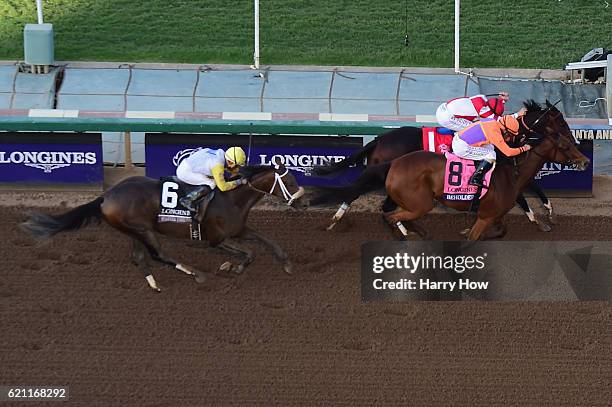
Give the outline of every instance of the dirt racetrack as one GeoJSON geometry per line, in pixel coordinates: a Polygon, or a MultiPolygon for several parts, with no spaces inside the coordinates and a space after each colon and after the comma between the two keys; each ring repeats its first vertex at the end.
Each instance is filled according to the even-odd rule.
{"type": "MultiPolygon", "coordinates": [[[[390,238],[378,215],[352,212],[347,223],[331,233],[322,230],[332,212],[280,212],[261,210],[253,211],[250,224],[281,244],[295,262],[296,274],[288,277],[269,254],[258,248],[256,260],[242,276],[232,279],[216,277],[201,286],[182,273],[160,265],[153,271],[164,292],[158,295],[149,290],[140,272],[130,263],[128,239],[104,225],[58,236],[49,242],[35,241],[18,229],[17,223],[25,218],[21,207],[0,207],[1,259],[0,297],[2,318],[0,385],[70,385],[71,404],[83,406],[318,405],[465,405],[604,406],[612,401],[612,307],[610,302],[552,302],[530,303],[501,302],[417,303],[361,303],[359,291],[360,242],[390,238]]],[[[510,216],[508,239],[609,240],[612,223],[611,217],[560,217],[553,233],[538,232],[521,216],[510,216]]],[[[227,258],[183,241],[163,241],[166,251],[185,262],[211,271],[227,258]]],[[[462,215],[434,215],[425,222],[437,239],[455,239],[468,218],[462,215]]]]}

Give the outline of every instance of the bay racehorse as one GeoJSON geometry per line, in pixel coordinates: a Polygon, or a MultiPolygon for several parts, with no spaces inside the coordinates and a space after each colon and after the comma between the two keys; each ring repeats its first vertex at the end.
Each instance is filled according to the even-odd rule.
{"type": "MultiPolygon", "coordinates": [[[[166,255],[162,250],[156,234],[186,238],[190,236],[190,223],[158,222],[160,210],[160,180],[139,176],[128,178],[117,184],[92,201],[60,215],[53,216],[39,212],[32,213],[26,221],[22,224],[22,228],[36,236],[49,237],[61,232],[79,229],[93,220],[104,220],[111,226],[133,239],[132,259],[134,263],[140,266],[150,287],[156,291],[161,291],[150,271],[148,257],[195,277],[197,282],[204,282],[206,275],[195,268],[179,262],[166,255]]],[[[215,247],[235,256],[239,256],[242,261],[232,270],[239,274],[253,259],[253,252],[239,243],[242,239],[259,241],[271,249],[275,255],[283,264],[285,272],[291,273],[292,265],[286,253],[273,241],[246,226],[250,209],[267,194],[283,197],[289,205],[303,207],[302,198],[304,191],[297,183],[295,178],[285,167],[249,166],[241,168],[239,174],[248,180],[248,184],[226,192],[216,191],[200,224],[202,235],[211,247],[215,247]]],[[[231,263],[226,262],[221,267],[225,272],[233,267],[231,263]]]]}
{"type": "MultiPolygon", "coordinates": [[[[503,216],[511,210],[520,192],[530,183],[546,161],[575,165],[578,170],[586,169],[590,161],[577,148],[577,141],[573,136],[561,112],[547,101],[545,110],[534,101],[523,103],[527,109],[526,115],[521,117],[519,135],[525,137],[533,147],[530,151],[521,155],[515,160],[499,160],[491,178],[490,186],[482,199],[477,214],[477,220],[468,233],[468,239],[475,240],[486,237],[501,237],[507,232],[502,222],[503,216]],[[493,233],[485,237],[484,232],[490,226],[494,227],[493,233]]],[[[402,156],[390,162],[368,167],[354,183],[345,187],[334,187],[320,188],[311,200],[309,205],[317,205],[342,202],[349,198],[379,189],[380,181],[384,183],[389,198],[399,206],[394,210],[384,211],[383,215],[389,224],[397,227],[405,239],[408,233],[402,222],[406,222],[408,228],[425,238],[429,238],[429,234],[422,228],[412,222],[428,213],[434,206],[434,199],[449,207],[462,211],[469,211],[472,202],[450,201],[443,199],[443,192],[446,161],[445,156],[427,151],[416,151],[402,156]]]]}
{"type": "MultiPolygon", "coordinates": [[[[377,137],[355,153],[341,161],[327,165],[314,167],[311,175],[326,177],[339,173],[354,165],[360,165],[366,159],[366,166],[389,162],[405,154],[423,150],[422,127],[405,126],[387,132],[377,137]]],[[[550,225],[537,219],[522,193],[518,193],[517,202],[531,222],[535,223],[541,230],[547,232],[551,230],[550,225]]],[[[551,203],[539,186],[530,181],[526,187],[538,196],[548,214],[548,223],[554,223],[553,214],[553,208],[551,203]]],[[[357,196],[347,196],[345,201],[341,205],[334,215],[331,223],[327,229],[331,230],[342,218],[349,209],[353,201],[357,199],[357,196]]],[[[384,212],[396,209],[396,204],[387,197],[383,207],[384,212]]],[[[385,186],[382,179],[379,184],[381,189],[385,186]]]]}

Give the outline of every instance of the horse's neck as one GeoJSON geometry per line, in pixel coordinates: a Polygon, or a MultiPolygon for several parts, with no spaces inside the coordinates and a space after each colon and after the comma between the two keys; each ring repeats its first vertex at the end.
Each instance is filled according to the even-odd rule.
{"type": "Polygon", "coordinates": [[[518,166],[519,173],[517,179],[517,186],[520,191],[528,184],[532,181],[535,176],[540,170],[545,161],[540,152],[539,146],[536,146],[534,149],[530,150],[526,157],[518,166]]]}
{"type": "Polygon", "coordinates": [[[265,193],[261,192],[249,187],[241,187],[232,191],[235,197],[234,202],[238,204],[241,208],[248,209],[255,205],[258,201],[262,199],[265,193]]]}

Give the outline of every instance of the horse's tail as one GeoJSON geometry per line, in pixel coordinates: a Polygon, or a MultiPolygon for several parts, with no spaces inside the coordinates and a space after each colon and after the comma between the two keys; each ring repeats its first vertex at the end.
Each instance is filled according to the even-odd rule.
{"type": "Polygon", "coordinates": [[[33,212],[29,214],[28,220],[22,223],[21,227],[28,232],[36,236],[45,237],[50,237],[60,232],[74,230],[78,229],[85,226],[93,220],[100,222],[102,216],[101,205],[104,199],[103,197],[99,197],[94,200],[86,204],[77,207],[63,214],[54,216],[39,212],[33,212]]]}
{"type": "Polygon", "coordinates": [[[316,206],[320,205],[344,203],[351,203],[361,195],[384,188],[387,175],[392,162],[388,162],[368,167],[353,184],[341,187],[321,187],[316,189],[313,197],[310,201],[310,205],[316,206]]]}
{"type": "Polygon", "coordinates": [[[311,175],[322,177],[331,175],[340,171],[348,169],[351,165],[355,165],[359,162],[363,162],[363,159],[377,146],[378,139],[374,139],[368,143],[359,150],[350,156],[338,162],[320,166],[315,166],[311,171],[311,175]]]}

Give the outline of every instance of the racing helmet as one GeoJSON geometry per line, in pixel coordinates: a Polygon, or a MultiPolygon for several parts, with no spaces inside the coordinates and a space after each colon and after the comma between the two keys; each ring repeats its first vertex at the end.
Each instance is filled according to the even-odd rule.
{"type": "Polygon", "coordinates": [[[509,132],[514,135],[518,135],[519,131],[519,124],[518,120],[513,116],[515,115],[507,115],[499,117],[498,122],[509,132]]]}
{"type": "Polygon", "coordinates": [[[240,166],[244,166],[246,163],[246,154],[242,148],[237,146],[228,148],[225,154],[225,159],[229,167],[233,164],[240,166]]]}
{"type": "Polygon", "coordinates": [[[493,99],[488,99],[487,104],[488,106],[494,114],[498,116],[502,116],[504,111],[504,106],[505,102],[503,99],[499,98],[491,98],[493,99]]]}

